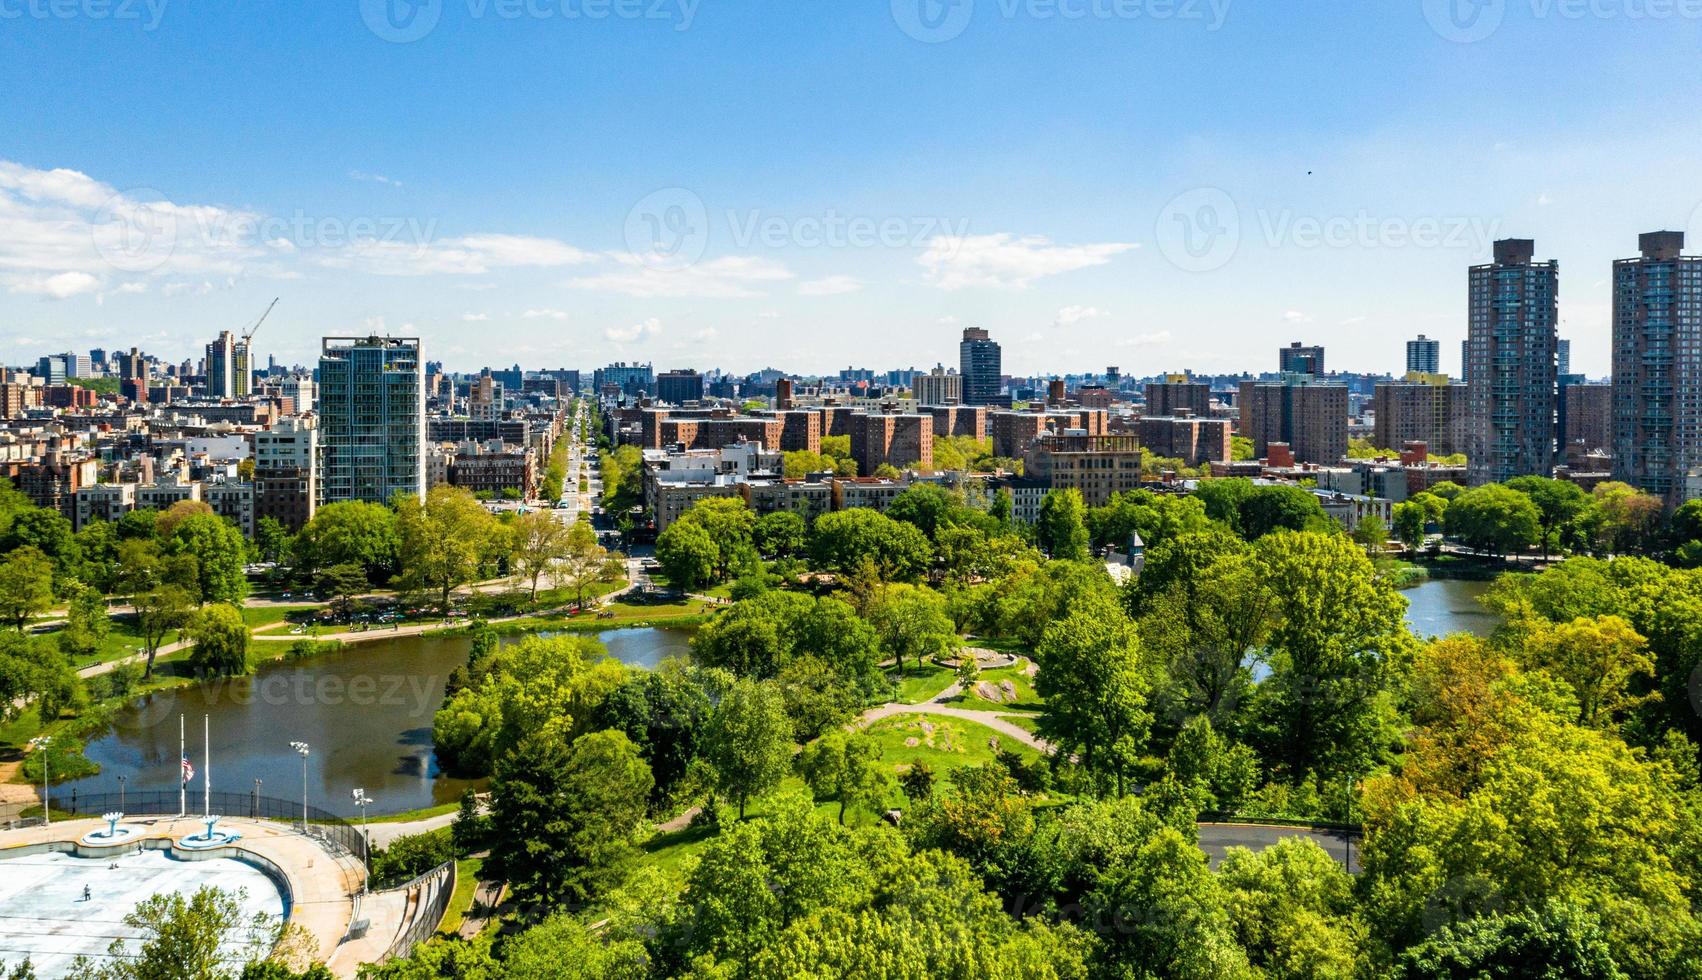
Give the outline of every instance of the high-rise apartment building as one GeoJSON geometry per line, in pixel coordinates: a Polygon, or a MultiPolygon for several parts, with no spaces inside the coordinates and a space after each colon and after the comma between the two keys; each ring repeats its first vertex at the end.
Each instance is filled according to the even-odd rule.
{"type": "Polygon", "coordinates": [[[704,396],[704,380],[701,374],[692,368],[662,372],[656,376],[656,391],[658,399],[665,403],[677,405],[701,401],[704,396]]]}
{"type": "Polygon", "coordinates": [[[1256,456],[1265,457],[1271,443],[1287,443],[1297,461],[1333,465],[1347,454],[1349,401],[1347,387],[1339,384],[1323,384],[1292,373],[1287,380],[1278,382],[1243,381],[1237,398],[1240,414],[1240,434],[1252,440],[1256,456]]]}
{"type": "Polygon", "coordinates": [[[1373,440],[1376,447],[1398,451],[1409,442],[1424,441],[1437,455],[1450,455],[1466,450],[1466,386],[1439,374],[1409,375],[1408,381],[1375,384],[1372,407],[1375,415],[1373,440]]]}
{"type": "Polygon", "coordinates": [[[1428,338],[1421,333],[1417,338],[1406,343],[1406,372],[1433,375],[1440,373],[1440,341],[1428,338]]]}
{"type": "Polygon", "coordinates": [[[354,499],[387,503],[396,492],[422,497],[425,490],[425,423],[424,378],[419,339],[370,336],[363,338],[324,338],[319,366],[320,444],[318,475],[320,504],[354,499]]]}
{"type": "Polygon", "coordinates": [[[314,516],[317,498],[317,463],[319,451],[317,420],[313,415],[287,417],[279,420],[269,429],[254,433],[253,509],[255,522],[268,517],[279,522],[285,530],[294,534],[314,516]]]}
{"type": "Polygon", "coordinates": [[[1150,416],[1175,416],[1185,411],[1199,417],[1208,417],[1211,413],[1210,386],[1204,382],[1170,381],[1148,383],[1145,387],[1146,406],[1144,414],[1150,416]]]}
{"type": "Polygon", "coordinates": [[[1325,374],[1325,350],[1323,346],[1304,346],[1301,342],[1297,341],[1279,350],[1279,369],[1282,373],[1303,374],[1321,377],[1325,374]]]}
{"type": "Polygon", "coordinates": [[[250,395],[252,374],[249,360],[249,343],[228,331],[221,331],[217,339],[206,346],[206,372],[208,395],[213,398],[242,398],[250,395]]]}
{"type": "Polygon", "coordinates": [[[283,395],[291,400],[294,412],[300,414],[315,411],[317,387],[315,382],[310,377],[294,376],[285,379],[280,385],[283,395]]]}
{"type": "Polygon", "coordinates": [[[480,421],[493,421],[501,418],[504,388],[495,378],[489,368],[485,370],[469,384],[469,394],[467,402],[467,413],[470,418],[480,421]]]}
{"type": "Polygon", "coordinates": [[[39,358],[34,375],[42,379],[46,385],[63,385],[71,374],[72,367],[68,358],[64,355],[49,355],[39,358]]]}
{"type": "Polygon", "coordinates": [[[1571,374],[1571,339],[1558,339],[1557,344],[1557,375],[1564,377],[1571,374]]]}
{"type": "Polygon", "coordinates": [[[616,362],[594,371],[594,394],[601,395],[611,391],[620,395],[635,397],[649,393],[654,390],[655,380],[652,364],[616,362]]]}
{"type": "Polygon", "coordinates": [[[933,467],[933,443],[934,421],[932,415],[859,414],[852,415],[850,432],[851,454],[858,465],[860,475],[871,476],[882,464],[901,469],[912,467],[930,471],[933,467]]]}
{"type": "Polygon", "coordinates": [[[1558,338],[1558,261],[1535,262],[1532,240],[1513,239],[1494,242],[1494,262],[1469,269],[1467,376],[1469,425],[1467,451],[1471,483],[1500,482],[1522,475],[1550,476],[1556,461],[1555,445],[1558,338]]]}
{"type": "Polygon", "coordinates": [[[962,335],[959,370],[963,391],[963,403],[970,405],[996,405],[1001,403],[1002,349],[998,343],[991,340],[987,330],[976,328],[965,328],[962,335]]]}
{"type": "Polygon", "coordinates": [[[1585,451],[1604,450],[1611,452],[1613,448],[1613,385],[1598,383],[1574,383],[1564,387],[1563,394],[1565,410],[1562,437],[1565,449],[1580,444],[1585,451]]]}
{"type": "Polygon", "coordinates": [[[943,406],[960,404],[964,401],[963,378],[955,369],[946,369],[942,365],[938,365],[928,373],[915,375],[912,380],[913,393],[918,404],[926,406],[943,406]]]}
{"type": "Polygon", "coordinates": [[[1702,256],[1683,255],[1684,233],[1667,231],[1640,235],[1640,257],[1613,263],[1613,439],[1614,471],[1617,478],[1677,504],[1685,494],[1686,476],[1702,467],[1702,256]]]}

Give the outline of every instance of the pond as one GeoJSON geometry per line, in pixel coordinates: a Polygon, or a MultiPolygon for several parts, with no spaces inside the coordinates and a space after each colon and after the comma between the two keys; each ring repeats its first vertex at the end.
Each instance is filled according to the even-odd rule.
{"type": "MultiPolygon", "coordinates": [[[[55,799],[78,792],[117,792],[119,775],[124,775],[126,792],[177,791],[179,775],[179,715],[186,720],[188,756],[197,773],[189,792],[193,809],[205,766],[201,733],[204,715],[211,731],[213,790],[252,793],[258,780],[261,795],[294,800],[302,796],[302,759],[290,746],[291,740],[308,742],[307,789],[310,804],[347,816],[357,815],[350,796],[357,786],[374,799],[371,815],[397,813],[455,802],[471,782],[442,774],[433,753],[431,729],[451,671],[465,663],[471,642],[465,637],[408,636],[348,645],[342,652],[298,662],[267,664],[252,676],[154,693],[118,711],[108,732],[87,744],[85,755],[102,767],[100,775],[54,787],[55,799]]],[[[597,636],[621,662],[645,669],[688,650],[688,632],[655,628],[606,631],[597,636]]]]}
{"type": "Polygon", "coordinates": [[[1492,582],[1455,579],[1430,579],[1413,588],[1402,590],[1401,594],[1408,600],[1406,619],[1413,632],[1421,638],[1463,632],[1487,637],[1500,623],[1499,617],[1483,607],[1479,600],[1489,589],[1492,582]]]}

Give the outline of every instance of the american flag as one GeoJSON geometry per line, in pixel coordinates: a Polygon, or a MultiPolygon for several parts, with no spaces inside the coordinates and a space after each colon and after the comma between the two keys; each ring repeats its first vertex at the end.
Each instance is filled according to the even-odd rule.
{"type": "Polygon", "coordinates": [[[195,772],[193,767],[187,757],[181,758],[182,779],[185,784],[191,782],[194,778],[195,772]]]}

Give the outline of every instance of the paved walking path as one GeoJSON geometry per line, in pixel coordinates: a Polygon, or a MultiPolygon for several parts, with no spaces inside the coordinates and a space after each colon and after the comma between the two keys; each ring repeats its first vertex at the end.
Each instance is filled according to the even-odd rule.
{"type": "Polygon", "coordinates": [[[446,813],[414,821],[377,823],[369,825],[368,831],[372,845],[376,848],[385,848],[401,837],[430,832],[451,826],[457,818],[457,811],[452,810],[446,813]]]}
{"type": "Polygon", "coordinates": [[[496,915],[506,889],[504,884],[500,882],[480,880],[476,882],[472,903],[463,919],[457,932],[460,937],[470,939],[476,937],[492,920],[496,915]]]}
{"type": "MultiPolygon", "coordinates": [[[[1053,746],[1026,729],[1007,720],[1011,717],[1033,717],[1029,713],[974,709],[956,707],[952,703],[965,695],[961,683],[955,681],[929,700],[915,704],[892,702],[869,709],[853,721],[853,726],[860,729],[887,718],[902,714],[920,714],[950,717],[973,722],[992,729],[1044,754],[1052,754],[1053,746]]],[[[1004,657],[1008,655],[971,648],[971,652],[977,654],[986,653],[995,657],[1004,657]]],[[[1019,658],[1010,658],[1013,666],[1019,658]]]]}
{"type": "Polygon", "coordinates": [[[917,704],[889,703],[865,711],[852,723],[860,729],[884,719],[903,714],[917,714],[957,718],[985,726],[1045,754],[1052,753],[1052,746],[1029,731],[1007,720],[1015,713],[960,708],[947,703],[962,693],[960,684],[954,683],[931,700],[917,704]]]}

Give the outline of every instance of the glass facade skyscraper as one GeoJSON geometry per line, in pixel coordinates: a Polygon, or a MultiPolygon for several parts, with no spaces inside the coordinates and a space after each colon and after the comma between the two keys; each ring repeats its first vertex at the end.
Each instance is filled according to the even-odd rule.
{"type": "Polygon", "coordinates": [[[418,338],[367,337],[363,338],[324,338],[318,373],[318,396],[320,417],[318,494],[320,504],[352,500],[386,503],[398,492],[423,498],[425,491],[425,408],[423,362],[418,338]]]}
{"type": "Polygon", "coordinates": [[[1421,333],[1416,339],[1408,341],[1406,345],[1406,370],[1408,374],[1417,373],[1434,375],[1440,373],[1440,341],[1428,338],[1421,333]]]}
{"type": "Polygon", "coordinates": [[[965,405],[998,405],[1002,403],[1002,347],[992,340],[986,330],[977,328],[965,328],[962,335],[959,372],[962,379],[962,398],[965,405]]]}

